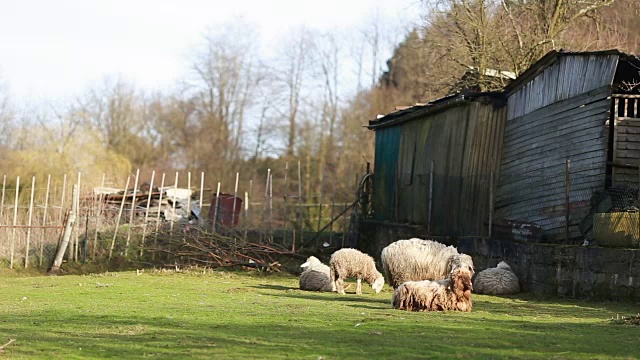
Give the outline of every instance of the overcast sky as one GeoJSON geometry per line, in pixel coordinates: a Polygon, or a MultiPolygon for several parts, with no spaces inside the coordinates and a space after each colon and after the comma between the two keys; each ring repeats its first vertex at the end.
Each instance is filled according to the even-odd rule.
{"type": "Polygon", "coordinates": [[[236,16],[241,16],[257,26],[263,48],[275,45],[291,28],[304,24],[310,28],[322,30],[341,29],[363,24],[376,8],[385,19],[394,19],[403,27],[418,20],[418,0],[264,0],[260,1],[242,0],[36,0],[0,0],[0,79],[8,84],[13,100],[62,100],[77,96],[93,83],[99,82],[107,75],[118,75],[134,83],[139,88],[150,90],[166,90],[187,72],[189,67],[189,54],[201,39],[204,31],[210,26],[222,23],[236,16]]]}

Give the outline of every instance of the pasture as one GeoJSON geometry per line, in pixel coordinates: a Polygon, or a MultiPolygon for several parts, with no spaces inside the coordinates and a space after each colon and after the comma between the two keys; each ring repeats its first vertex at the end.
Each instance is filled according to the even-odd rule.
{"type": "Polygon", "coordinates": [[[374,294],[369,286],[363,284],[365,295],[355,296],[353,284],[345,296],[329,293],[314,293],[297,290],[297,277],[286,275],[262,275],[257,273],[210,271],[169,272],[146,270],[142,273],[126,272],[49,277],[0,272],[0,345],[17,339],[0,352],[0,359],[77,359],[81,358],[230,359],[248,358],[261,359],[391,359],[442,358],[604,359],[640,357],[640,327],[612,322],[611,317],[635,315],[640,309],[632,304],[604,303],[536,298],[526,294],[515,297],[474,296],[474,310],[470,313],[410,313],[392,309],[390,305],[392,289],[386,286],[381,294],[374,294]]]}

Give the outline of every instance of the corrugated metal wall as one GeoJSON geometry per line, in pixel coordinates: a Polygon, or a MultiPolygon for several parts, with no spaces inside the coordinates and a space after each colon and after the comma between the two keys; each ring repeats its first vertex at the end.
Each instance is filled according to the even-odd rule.
{"type": "Polygon", "coordinates": [[[506,107],[497,108],[491,103],[476,101],[454,107],[394,126],[376,129],[376,155],[374,209],[376,219],[426,225],[428,221],[431,161],[434,163],[433,205],[431,233],[435,235],[458,236],[464,235],[473,236],[486,235],[489,205],[489,182],[491,171],[498,171],[499,166],[506,107]],[[394,140],[386,144],[387,139],[393,139],[399,135],[396,159],[388,152],[395,148],[394,140]],[[390,171],[395,165],[386,162],[397,162],[397,172],[390,171]],[[398,204],[396,211],[392,207],[397,198],[398,204]],[[389,186],[394,182],[398,186],[389,186]],[[397,219],[393,216],[397,210],[397,219]]]}
{"type": "Polygon", "coordinates": [[[379,220],[394,221],[394,210],[396,187],[396,172],[398,160],[401,127],[389,127],[375,131],[375,142],[374,187],[372,201],[372,206],[374,210],[374,219],[379,220]]]}
{"type": "Polygon", "coordinates": [[[569,55],[560,57],[558,61],[548,67],[531,81],[514,93],[508,99],[508,109],[507,120],[514,119],[559,101],[563,101],[612,83],[618,61],[619,55],[569,55]]]}
{"type": "MultiPolygon", "coordinates": [[[[504,147],[496,200],[496,218],[529,221],[540,225],[551,240],[564,237],[566,200],[565,195],[566,188],[565,175],[566,160],[571,159],[571,190],[570,195],[571,209],[570,226],[571,236],[579,236],[578,224],[590,209],[589,202],[594,190],[603,189],[605,184],[608,140],[608,128],[606,123],[610,116],[611,90],[602,75],[592,79],[570,74],[592,74],[591,69],[600,69],[609,75],[609,85],[612,80],[615,60],[608,56],[606,61],[594,60],[595,65],[584,64],[575,57],[566,58],[550,68],[561,70],[557,84],[570,90],[571,97],[537,109],[518,117],[507,120],[505,128],[504,147]],[[588,89],[596,84],[602,84],[598,88],[576,95],[574,89],[588,89]],[[570,69],[567,64],[579,64],[584,68],[570,69]]],[[[537,93],[529,93],[529,100],[536,104],[545,103],[551,97],[542,87],[537,93]]],[[[508,99],[510,109],[524,105],[521,92],[508,99]]],[[[544,80],[548,85],[553,83],[550,77],[544,80]]],[[[536,106],[526,106],[526,112],[536,106]]],[[[546,71],[539,76],[545,77],[549,75],[546,71]]],[[[535,79],[532,83],[541,84],[535,79]]],[[[529,91],[532,87],[523,87],[529,91]]],[[[552,86],[550,92],[555,92],[552,86]]]]}

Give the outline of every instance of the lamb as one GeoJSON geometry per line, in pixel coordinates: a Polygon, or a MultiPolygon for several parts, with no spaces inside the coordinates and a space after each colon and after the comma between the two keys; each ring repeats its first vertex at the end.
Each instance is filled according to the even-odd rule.
{"type": "Polygon", "coordinates": [[[361,280],[367,281],[375,292],[379,293],[382,289],[384,285],[384,278],[381,273],[377,270],[374,261],[372,257],[355,249],[349,248],[345,248],[337,251],[332,254],[330,261],[330,275],[332,291],[336,291],[340,294],[344,295],[344,279],[351,277],[356,277],[357,281],[356,294],[362,294],[361,280]]]}
{"type": "Polygon", "coordinates": [[[306,259],[308,260],[300,266],[305,269],[300,276],[299,285],[301,290],[316,291],[332,291],[329,266],[322,263],[318,258],[312,256],[306,259]]]}
{"type": "Polygon", "coordinates": [[[466,269],[457,268],[452,271],[447,279],[443,280],[435,280],[411,281],[405,282],[398,287],[394,292],[392,304],[395,309],[410,311],[442,311],[453,310],[466,312],[470,312],[472,308],[471,292],[472,288],[471,275],[466,269]]]}
{"type": "Polygon", "coordinates": [[[459,253],[455,247],[442,244],[435,241],[413,238],[408,240],[399,240],[389,245],[382,250],[381,259],[384,274],[387,282],[395,289],[403,283],[407,281],[435,280],[447,278],[450,272],[456,268],[463,268],[473,276],[474,272],[473,261],[469,255],[459,253]]]}
{"type": "Polygon", "coordinates": [[[477,293],[481,294],[496,295],[508,295],[520,292],[518,278],[507,263],[503,261],[501,261],[496,268],[489,268],[482,271],[477,274],[473,282],[473,285],[477,293]]]}

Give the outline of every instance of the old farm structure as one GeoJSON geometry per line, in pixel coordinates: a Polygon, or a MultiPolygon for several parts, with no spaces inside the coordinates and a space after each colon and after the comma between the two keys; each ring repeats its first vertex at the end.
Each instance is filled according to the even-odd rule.
{"type": "Polygon", "coordinates": [[[456,238],[489,235],[489,221],[500,225],[507,221],[531,224],[542,233],[538,240],[564,242],[569,229],[569,239],[581,240],[591,227],[594,194],[608,189],[618,183],[633,180],[637,189],[640,152],[640,115],[638,111],[638,92],[640,61],[634,56],[613,50],[596,52],[574,52],[552,51],[515,80],[501,93],[462,93],[394,112],[369,122],[369,128],[375,131],[376,151],[372,215],[368,225],[376,230],[376,248],[403,236],[424,234],[456,238]],[[567,159],[571,165],[567,173],[567,159]]]}

